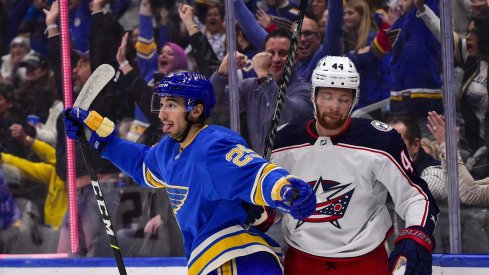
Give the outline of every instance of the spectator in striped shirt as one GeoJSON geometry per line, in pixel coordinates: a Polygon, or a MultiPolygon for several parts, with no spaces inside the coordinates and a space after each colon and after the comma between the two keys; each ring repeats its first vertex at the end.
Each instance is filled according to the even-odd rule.
{"type": "Polygon", "coordinates": [[[436,200],[440,202],[444,201],[448,198],[444,183],[442,169],[440,161],[435,159],[433,156],[425,152],[421,145],[421,131],[417,123],[413,120],[407,117],[392,117],[386,122],[393,128],[398,131],[405,143],[411,158],[417,171],[421,178],[427,182],[429,188],[436,200]]]}

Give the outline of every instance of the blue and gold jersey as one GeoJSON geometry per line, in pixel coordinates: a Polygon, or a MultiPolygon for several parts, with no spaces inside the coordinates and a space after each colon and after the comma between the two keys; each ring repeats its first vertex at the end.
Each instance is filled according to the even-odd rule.
{"type": "MultiPolygon", "coordinates": [[[[425,117],[428,111],[435,111],[443,114],[441,66],[441,47],[436,38],[427,27],[423,20],[417,17],[417,9],[413,7],[404,15],[397,19],[388,32],[392,45],[392,56],[390,66],[391,70],[391,87],[390,106],[392,115],[409,115],[415,117],[425,117]]],[[[439,14],[438,2],[434,0],[426,0],[425,4],[431,8],[436,14],[439,14]]]]}
{"type": "Polygon", "coordinates": [[[156,146],[150,147],[120,139],[116,139],[108,144],[103,153],[103,157],[110,159],[123,171],[129,175],[142,186],[167,189],[172,207],[182,232],[188,262],[189,274],[207,274],[231,259],[261,251],[269,252],[280,259],[280,248],[265,236],[245,229],[243,225],[247,215],[241,204],[245,201],[255,204],[273,206],[276,195],[272,197],[272,189],[277,181],[288,174],[284,169],[269,163],[253,151],[247,148],[243,138],[231,130],[217,126],[205,126],[183,150],[180,149],[180,144],[168,137],[164,137],[156,146]]]}

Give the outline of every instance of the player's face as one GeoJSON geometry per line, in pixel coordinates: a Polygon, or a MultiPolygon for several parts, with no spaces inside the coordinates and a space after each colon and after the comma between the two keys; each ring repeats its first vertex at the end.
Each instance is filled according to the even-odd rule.
{"type": "Polygon", "coordinates": [[[317,120],[320,126],[328,130],[336,130],[345,125],[348,115],[353,103],[353,93],[351,89],[335,88],[330,88],[321,87],[318,90],[315,100],[317,115],[317,120]]]}
{"type": "Polygon", "coordinates": [[[163,132],[167,134],[171,138],[176,139],[180,139],[184,133],[188,123],[185,119],[186,113],[187,111],[185,106],[185,102],[183,98],[171,97],[162,97],[160,100],[160,105],[159,118],[163,124],[163,132]]]}
{"type": "Polygon", "coordinates": [[[287,57],[290,46],[290,40],[286,38],[282,37],[271,37],[266,43],[266,48],[265,46],[266,51],[272,55],[272,63],[268,71],[272,74],[275,81],[279,81],[281,78],[284,70],[287,57]]]}

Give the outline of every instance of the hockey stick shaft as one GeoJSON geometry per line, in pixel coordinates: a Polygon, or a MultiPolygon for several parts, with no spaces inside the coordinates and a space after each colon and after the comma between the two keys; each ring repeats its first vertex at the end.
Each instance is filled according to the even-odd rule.
{"type": "MultiPolygon", "coordinates": [[[[79,135],[79,143],[83,158],[90,177],[93,190],[97,200],[98,205],[109,241],[113,252],[120,275],[127,275],[124,262],[122,256],[116,237],[105,201],[94,166],[85,131],[81,131],[79,135]]],[[[84,85],[73,106],[87,110],[96,97],[113,77],[115,73],[115,71],[112,66],[106,64],[102,64],[95,70],[84,85]]]]}
{"type": "Polygon", "coordinates": [[[105,201],[98,179],[94,166],[90,151],[89,146],[84,133],[81,133],[79,137],[80,139],[80,146],[86,167],[88,171],[91,181],[92,186],[98,203],[99,208],[105,228],[116,262],[120,275],[127,275],[124,262],[122,256],[116,237],[105,201]]]}
{"type": "Polygon", "coordinates": [[[302,25],[307,5],[308,0],[301,0],[299,9],[299,14],[292,37],[291,46],[290,46],[281,83],[279,89],[279,94],[274,112],[272,117],[271,126],[267,138],[265,142],[264,157],[267,160],[269,160],[271,155],[277,130],[278,125],[280,121],[282,106],[284,102],[288,84],[289,84],[291,72],[295,57],[296,50],[298,45],[298,41],[300,37],[300,32],[302,25]]]}

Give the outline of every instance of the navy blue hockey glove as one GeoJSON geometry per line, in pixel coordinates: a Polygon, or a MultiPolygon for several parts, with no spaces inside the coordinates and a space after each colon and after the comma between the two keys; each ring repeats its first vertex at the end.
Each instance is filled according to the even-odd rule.
{"type": "Polygon", "coordinates": [[[432,274],[432,255],[431,251],[433,250],[434,242],[433,238],[429,234],[425,233],[421,227],[414,226],[408,227],[402,230],[394,242],[395,246],[389,257],[389,269],[392,273],[398,269],[407,260],[405,275],[410,275],[414,274],[419,275],[432,274]]]}
{"type": "Polygon", "coordinates": [[[248,215],[245,224],[245,225],[254,227],[263,232],[267,232],[270,227],[274,224],[276,215],[276,210],[269,207],[256,205],[245,202],[244,201],[242,205],[248,215]]]}
{"type": "Polygon", "coordinates": [[[70,108],[63,110],[64,116],[65,130],[66,134],[69,138],[79,140],[79,138],[82,133],[83,125],[92,131],[92,133],[88,142],[97,150],[102,150],[104,145],[116,136],[116,131],[115,124],[107,118],[103,117],[95,111],[88,111],[78,108],[70,108]]]}
{"type": "Polygon", "coordinates": [[[311,186],[302,180],[294,177],[288,177],[284,179],[288,182],[280,188],[279,193],[280,191],[279,197],[282,199],[275,201],[277,208],[284,212],[292,215],[295,219],[302,220],[308,217],[314,213],[316,208],[316,197],[313,190],[311,186]]]}

